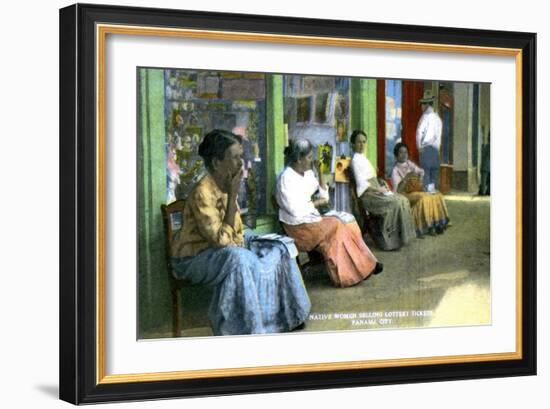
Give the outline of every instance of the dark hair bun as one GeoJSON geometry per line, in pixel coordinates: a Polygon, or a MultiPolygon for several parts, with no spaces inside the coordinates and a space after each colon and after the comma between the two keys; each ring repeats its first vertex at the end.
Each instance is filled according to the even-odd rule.
{"type": "Polygon", "coordinates": [[[225,155],[225,151],[232,145],[236,143],[242,144],[242,137],[225,130],[214,129],[205,136],[198,149],[198,154],[203,158],[205,165],[209,168],[211,167],[213,159],[223,160],[225,155]]]}
{"type": "Polygon", "coordinates": [[[408,147],[405,143],[401,142],[398,142],[394,147],[394,148],[393,152],[395,157],[397,157],[400,149],[403,147],[405,147],[407,150],[408,153],[408,147]]]}
{"type": "Polygon", "coordinates": [[[198,153],[201,157],[210,156],[211,156],[212,152],[212,148],[214,144],[212,140],[213,138],[212,132],[207,134],[203,140],[199,145],[198,149],[198,153]]]}

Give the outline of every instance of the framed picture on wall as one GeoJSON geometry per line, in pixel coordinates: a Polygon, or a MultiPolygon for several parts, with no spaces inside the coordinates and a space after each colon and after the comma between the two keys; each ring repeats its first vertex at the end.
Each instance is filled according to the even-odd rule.
{"type": "Polygon", "coordinates": [[[535,34],[187,11],[86,5],[75,5],[60,10],[60,127],[61,245],[60,288],[61,317],[60,398],[76,404],[112,401],[277,391],[536,374],[535,67],[535,34]]]}

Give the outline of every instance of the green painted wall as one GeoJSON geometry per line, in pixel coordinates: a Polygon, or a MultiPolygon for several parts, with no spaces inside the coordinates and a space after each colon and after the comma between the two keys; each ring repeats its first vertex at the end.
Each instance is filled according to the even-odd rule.
{"type": "Polygon", "coordinates": [[[275,192],[276,179],[278,175],[282,170],[284,166],[284,150],[285,146],[284,133],[284,118],[283,95],[283,79],[282,75],[272,75],[268,74],[266,77],[266,126],[267,148],[267,158],[270,158],[267,164],[266,186],[267,200],[267,212],[270,214],[275,213],[271,201],[271,195],[275,192]]]}
{"type": "Polygon", "coordinates": [[[368,136],[366,156],[376,169],[377,167],[377,124],[376,95],[377,91],[375,79],[366,79],[352,78],[350,87],[351,101],[351,115],[350,119],[351,127],[351,131],[358,129],[364,130],[368,136]]]}
{"type": "Polygon", "coordinates": [[[170,322],[170,296],[167,275],[162,217],[160,207],[165,202],[166,192],[165,133],[164,106],[164,75],[163,70],[155,69],[140,69],[138,73],[139,105],[137,176],[138,182],[138,226],[139,310],[139,333],[170,322]]]}

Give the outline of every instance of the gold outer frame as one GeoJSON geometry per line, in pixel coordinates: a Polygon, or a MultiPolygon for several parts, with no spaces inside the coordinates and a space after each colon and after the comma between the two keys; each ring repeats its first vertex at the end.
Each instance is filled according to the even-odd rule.
{"type": "Polygon", "coordinates": [[[160,381],[274,374],[289,374],[293,373],[425,365],[498,361],[522,359],[523,342],[522,331],[522,211],[522,49],[505,48],[372,40],[310,36],[302,36],[209,30],[185,29],[108,24],[96,24],[96,164],[96,190],[97,194],[96,211],[96,237],[96,384],[103,384],[160,381]],[[309,364],[232,368],[109,375],[105,374],[105,182],[105,50],[106,38],[108,34],[115,35],[155,36],[163,37],[292,44],[299,45],[314,45],[412,51],[444,52],[504,56],[515,56],[516,74],[516,250],[516,351],[507,353],[498,353],[358,361],[329,362],[309,364]]]}

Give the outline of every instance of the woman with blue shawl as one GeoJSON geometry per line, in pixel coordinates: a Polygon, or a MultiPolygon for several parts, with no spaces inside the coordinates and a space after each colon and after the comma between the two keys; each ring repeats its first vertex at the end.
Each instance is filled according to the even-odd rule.
{"type": "Polygon", "coordinates": [[[173,270],[176,278],[189,279],[194,283],[214,286],[214,291],[209,310],[209,317],[214,335],[260,334],[290,331],[302,325],[309,314],[311,305],[299,270],[288,244],[274,240],[263,240],[258,237],[245,237],[237,201],[237,196],[242,176],[242,140],[240,136],[224,130],[213,130],[205,136],[199,147],[199,154],[203,159],[208,173],[190,190],[183,214],[183,227],[174,238],[171,249],[173,270]]]}

